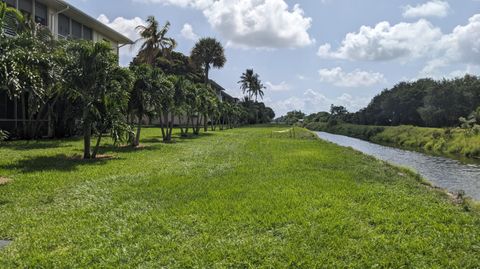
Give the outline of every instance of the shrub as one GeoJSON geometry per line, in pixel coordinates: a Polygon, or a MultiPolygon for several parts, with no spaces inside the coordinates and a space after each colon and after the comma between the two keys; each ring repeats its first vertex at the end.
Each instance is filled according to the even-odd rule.
{"type": "Polygon", "coordinates": [[[438,131],[434,131],[432,134],[432,138],[436,140],[442,137],[442,134],[438,131]]]}
{"type": "Polygon", "coordinates": [[[8,133],[8,132],[1,130],[0,131],[0,141],[6,140],[7,139],[9,134],[8,133]]]}
{"type": "Polygon", "coordinates": [[[338,125],[338,121],[335,119],[329,119],[329,121],[327,123],[327,127],[332,127],[338,125]]]}

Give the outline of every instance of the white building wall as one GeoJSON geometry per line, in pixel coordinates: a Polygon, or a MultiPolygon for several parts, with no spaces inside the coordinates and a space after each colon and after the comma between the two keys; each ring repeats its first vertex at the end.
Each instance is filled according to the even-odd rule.
{"type": "MultiPolygon", "coordinates": [[[[59,33],[58,28],[58,20],[59,12],[63,13],[67,10],[63,9],[64,10],[58,10],[47,4],[47,20],[48,28],[57,39],[59,33]]],[[[118,54],[118,48],[119,44],[111,39],[100,33],[94,28],[92,29],[93,37],[93,41],[96,42],[102,41],[106,41],[110,43],[115,54],[118,54]]],[[[36,1],[32,0],[32,17],[36,16],[35,15],[35,2],[36,1]]],[[[74,16],[67,16],[71,19],[75,19],[76,20],[74,16]]],[[[71,31],[71,22],[70,24],[70,33],[71,31]]],[[[16,5],[18,8],[18,1],[16,5]]]]}

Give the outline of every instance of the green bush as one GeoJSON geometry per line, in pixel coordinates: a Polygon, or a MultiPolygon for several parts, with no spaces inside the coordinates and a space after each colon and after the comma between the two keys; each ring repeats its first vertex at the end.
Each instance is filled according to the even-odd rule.
{"type": "Polygon", "coordinates": [[[8,132],[1,130],[0,131],[0,141],[6,140],[7,139],[9,134],[8,133],[8,132]]]}

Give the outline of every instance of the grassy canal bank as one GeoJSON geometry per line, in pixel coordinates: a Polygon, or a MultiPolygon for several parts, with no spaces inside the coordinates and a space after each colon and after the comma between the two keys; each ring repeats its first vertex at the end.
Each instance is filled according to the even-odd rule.
{"type": "Polygon", "coordinates": [[[309,123],[306,127],[311,130],[328,132],[357,138],[370,141],[376,143],[396,147],[441,155],[448,157],[456,157],[463,158],[480,159],[480,134],[474,134],[459,128],[450,129],[416,127],[412,126],[397,126],[393,127],[387,126],[374,126],[347,124],[341,124],[330,126],[326,123],[309,123]]]}
{"type": "Polygon", "coordinates": [[[81,154],[81,140],[26,142],[21,141],[4,143],[0,146],[0,176],[12,180],[0,186],[0,239],[11,239],[12,243],[0,251],[0,267],[10,268],[25,267],[56,268],[87,267],[118,268],[126,267],[159,268],[301,268],[334,267],[367,268],[374,267],[401,268],[480,268],[480,213],[452,203],[443,192],[434,191],[422,184],[417,176],[352,150],[316,139],[314,135],[304,130],[297,129],[296,139],[288,138],[288,134],[271,136],[278,128],[259,127],[238,129],[204,134],[197,138],[179,139],[173,144],[161,144],[158,129],[145,129],[141,149],[103,147],[101,152],[114,158],[83,162],[74,156],[81,154]]]}

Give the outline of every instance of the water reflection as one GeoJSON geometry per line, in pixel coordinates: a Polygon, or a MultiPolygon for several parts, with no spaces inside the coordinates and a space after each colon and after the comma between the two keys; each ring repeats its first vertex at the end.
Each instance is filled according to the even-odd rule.
{"type": "Polygon", "coordinates": [[[437,186],[453,191],[463,190],[469,196],[480,201],[480,165],[476,164],[463,164],[459,161],[443,157],[431,156],[425,154],[379,145],[358,139],[340,135],[336,135],[322,132],[316,132],[320,138],[334,143],[343,146],[351,147],[366,154],[374,156],[379,159],[401,166],[408,167],[415,170],[425,178],[432,182],[437,186]]]}

